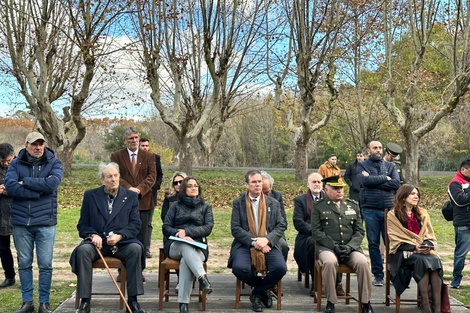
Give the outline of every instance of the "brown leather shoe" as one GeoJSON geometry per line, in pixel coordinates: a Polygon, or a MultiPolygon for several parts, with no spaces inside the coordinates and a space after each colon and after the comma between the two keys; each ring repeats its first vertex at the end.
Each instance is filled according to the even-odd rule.
{"type": "Polygon", "coordinates": [[[336,286],[336,290],[337,296],[345,296],[345,291],[343,290],[342,283],[338,283],[336,286]]]}

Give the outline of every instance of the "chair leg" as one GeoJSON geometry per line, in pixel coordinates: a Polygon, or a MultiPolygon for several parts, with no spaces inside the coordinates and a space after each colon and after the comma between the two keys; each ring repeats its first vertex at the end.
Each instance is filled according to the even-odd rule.
{"type": "Polygon", "coordinates": [[[236,282],[236,294],[235,303],[235,307],[238,311],[240,305],[241,289],[241,282],[237,277],[236,282]]]}
{"type": "Polygon", "coordinates": [[[401,305],[400,300],[400,296],[398,295],[394,296],[396,297],[395,299],[396,311],[395,309],[396,313],[400,313],[400,307],[401,305]]]}
{"type": "MultiPolygon", "coordinates": [[[[123,265],[121,268],[121,277],[120,290],[125,297],[126,293],[127,273],[126,269],[123,265]]],[[[120,309],[122,310],[124,306],[124,300],[121,296],[120,301],[120,309]]]]}
{"type": "Polygon", "coordinates": [[[308,269],[307,272],[305,274],[305,282],[304,286],[305,288],[309,288],[310,275],[308,269]]]}
{"type": "MultiPolygon", "coordinates": [[[[348,272],[346,275],[346,288],[345,295],[348,296],[350,295],[350,275],[348,272]]],[[[350,301],[351,300],[347,297],[345,302],[346,302],[347,305],[349,305],[350,301]]]]}
{"type": "Polygon", "coordinates": [[[281,310],[282,300],[282,278],[277,284],[277,310],[281,310]]]}
{"type": "Polygon", "coordinates": [[[320,312],[321,308],[322,290],[322,281],[321,266],[318,266],[316,270],[315,277],[316,299],[317,297],[317,311],[320,312]]]}
{"type": "Polygon", "coordinates": [[[78,309],[79,305],[79,302],[80,298],[78,292],[78,282],[77,284],[75,296],[75,309],[78,309]]]}
{"type": "Polygon", "coordinates": [[[160,262],[159,275],[159,310],[163,310],[163,304],[165,288],[165,271],[164,267],[163,267],[160,262]]]}
{"type": "Polygon", "coordinates": [[[300,268],[298,268],[297,277],[297,281],[302,281],[302,274],[300,270],[300,268]]]}

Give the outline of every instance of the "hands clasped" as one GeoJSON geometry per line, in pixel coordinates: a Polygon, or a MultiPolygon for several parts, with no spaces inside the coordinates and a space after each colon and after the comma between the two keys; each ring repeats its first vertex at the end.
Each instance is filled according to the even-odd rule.
{"type": "Polygon", "coordinates": [[[353,250],[352,247],[351,247],[347,245],[336,245],[334,248],[334,252],[341,264],[349,260],[350,259],[350,255],[353,250]]]}

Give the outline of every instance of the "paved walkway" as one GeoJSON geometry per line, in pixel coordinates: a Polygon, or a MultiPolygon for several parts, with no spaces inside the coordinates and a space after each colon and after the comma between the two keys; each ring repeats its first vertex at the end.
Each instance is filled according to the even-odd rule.
{"type": "MultiPolygon", "coordinates": [[[[227,274],[210,274],[209,278],[213,286],[214,292],[208,295],[206,312],[252,312],[248,297],[242,297],[239,310],[235,310],[235,279],[233,275],[227,274]]],[[[297,276],[290,274],[283,278],[282,312],[316,312],[316,306],[313,302],[313,298],[309,296],[309,289],[304,288],[304,282],[297,282],[297,276]]],[[[176,297],[170,297],[170,301],[165,303],[163,312],[158,310],[158,300],[157,273],[146,273],[145,295],[139,297],[140,306],[149,313],[179,312],[176,297]]],[[[119,304],[116,296],[93,296],[91,312],[98,313],[125,312],[125,309],[119,311],[119,304]]],[[[372,288],[372,302],[375,313],[388,312],[395,312],[395,305],[386,307],[384,303],[385,295],[385,286],[372,288]]],[[[106,272],[95,271],[93,286],[94,290],[107,291],[115,291],[114,285],[106,272]]],[[[73,295],[61,304],[55,312],[64,313],[74,313],[75,296],[73,295]]],[[[336,313],[358,312],[357,302],[353,301],[348,305],[340,301],[336,306],[336,313]]],[[[469,309],[465,308],[461,303],[451,297],[452,313],[470,313],[469,309]]],[[[417,305],[407,304],[401,306],[401,313],[418,313],[417,305]]],[[[403,298],[416,296],[416,286],[414,282],[404,294],[403,298]]],[[[200,307],[195,297],[189,307],[191,312],[199,311],[200,307]]],[[[351,286],[354,294],[356,294],[357,285],[354,274],[351,276],[351,286]]],[[[265,310],[264,312],[276,312],[274,300],[274,308],[265,310]]],[[[322,313],[327,299],[322,299],[322,313]]]]}

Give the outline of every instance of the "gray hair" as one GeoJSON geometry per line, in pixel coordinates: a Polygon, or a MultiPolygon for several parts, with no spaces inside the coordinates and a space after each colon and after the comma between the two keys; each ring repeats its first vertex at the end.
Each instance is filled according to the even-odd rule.
{"type": "Polygon", "coordinates": [[[109,168],[115,168],[118,172],[119,174],[119,166],[118,164],[114,162],[109,162],[111,163],[102,163],[99,165],[99,169],[98,174],[100,178],[100,179],[104,179],[104,171],[109,168]]]}
{"type": "Polygon", "coordinates": [[[136,128],[132,127],[128,127],[124,129],[123,134],[123,140],[125,141],[128,136],[133,133],[135,133],[139,134],[139,132],[136,128]]]}
{"type": "Polygon", "coordinates": [[[262,180],[268,180],[270,182],[271,188],[272,188],[274,184],[274,180],[272,176],[268,173],[266,171],[262,170],[263,171],[260,171],[262,178],[262,180]]]}

